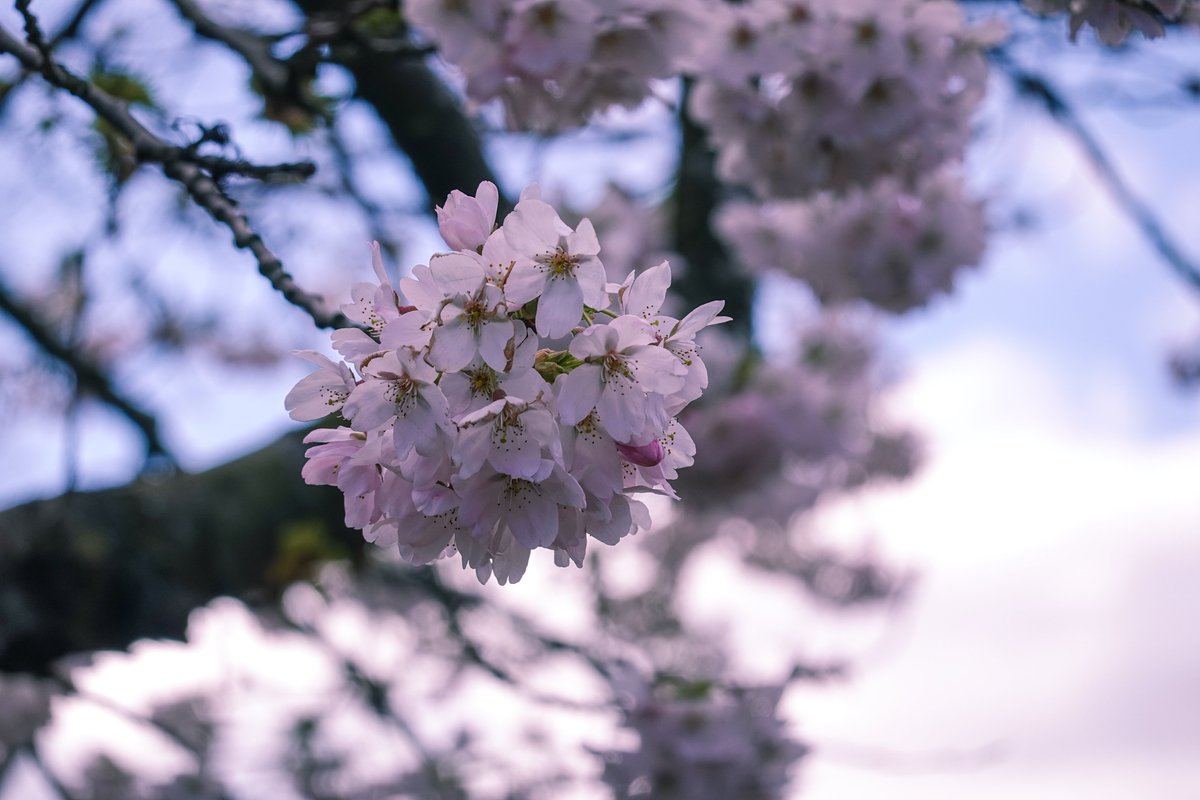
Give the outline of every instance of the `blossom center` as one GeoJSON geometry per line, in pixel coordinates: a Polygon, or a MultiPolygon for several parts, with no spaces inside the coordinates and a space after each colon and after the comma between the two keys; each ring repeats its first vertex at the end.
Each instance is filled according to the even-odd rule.
{"type": "Polygon", "coordinates": [[[633,380],[632,372],[625,360],[620,354],[610,353],[603,358],[603,368],[608,375],[618,375],[633,380]]]}
{"type": "Polygon", "coordinates": [[[573,274],[574,270],[578,263],[578,258],[568,253],[560,246],[544,260],[551,277],[563,277],[573,274]]]}
{"type": "Polygon", "coordinates": [[[466,303],[464,307],[464,314],[467,323],[474,331],[478,331],[487,320],[492,316],[491,311],[487,306],[486,301],[481,297],[475,297],[466,303]]]}
{"type": "Polygon", "coordinates": [[[465,370],[464,374],[468,377],[470,391],[475,396],[482,396],[491,397],[497,388],[496,373],[486,366],[478,370],[465,370]]]}
{"type": "Polygon", "coordinates": [[[510,478],[507,482],[503,495],[508,502],[510,508],[524,506],[534,501],[541,494],[540,487],[536,484],[526,479],[510,478]]]}

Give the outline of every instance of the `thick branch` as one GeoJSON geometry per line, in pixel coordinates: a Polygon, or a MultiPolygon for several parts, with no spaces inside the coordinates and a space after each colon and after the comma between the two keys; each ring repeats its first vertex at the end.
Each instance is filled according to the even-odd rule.
{"type": "Polygon", "coordinates": [[[342,496],[335,489],[307,486],[300,477],[304,448],[295,433],[254,454],[201,474],[178,473],[165,479],[143,479],[126,486],[38,501],[0,512],[0,670],[48,674],[55,660],[72,653],[103,649],[123,649],[139,638],[182,638],[191,610],[223,594],[258,604],[271,601],[289,582],[304,578],[315,564],[330,558],[359,557],[364,547],[361,533],[344,528],[342,496]]]}
{"type": "Polygon", "coordinates": [[[685,97],[681,100],[679,116],[681,132],[678,169],[671,207],[673,214],[673,246],[686,260],[688,272],[685,279],[673,284],[691,307],[716,299],[724,299],[724,312],[733,318],[731,325],[742,331],[750,330],[753,296],[753,285],[744,272],[736,267],[723,243],[715,233],[711,218],[720,199],[720,183],[715,174],[715,156],[707,141],[705,130],[688,117],[686,92],[691,88],[685,85],[685,97]]]}
{"type": "MultiPolygon", "coordinates": [[[[495,176],[484,155],[479,134],[472,122],[464,115],[460,101],[411,48],[381,53],[347,31],[341,40],[331,42],[330,60],[347,68],[355,79],[355,95],[374,107],[398,147],[406,153],[428,196],[430,210],[455,189],[473,193],[478,184],[485,180],[496,182],[495,176]]],[[[295,0],[316,28],[326,28],[325,17],[340,19],[345,12],[340,0],[295,0]]],[[[502,199],[501,215],[512,206],[502,199]]]]}

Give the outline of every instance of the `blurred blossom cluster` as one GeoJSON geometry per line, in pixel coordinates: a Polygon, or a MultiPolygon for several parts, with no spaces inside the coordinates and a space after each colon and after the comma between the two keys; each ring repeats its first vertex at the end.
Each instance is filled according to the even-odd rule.
{"type": "Polygon", "coordinates": [[[624,726],[637,734],[638,746],[633,750],[606,753],[603,781],[611,787],[618,800],[641,797],[659,800],[727,800],[731,798],[774,798],[783,796],[791,768],[808,750],[790,737],[776,709],[785,686],[717,688],[706,682],[657,688],[639,687],[633,705],[624,714],[624,726]]]}
{"type": "Polygon", "coordinates": [[[706,342],[713,382],[702,403],[687,411],[685,420],[698,448],[718,456],[702,459],[681,479],[680,488],[696,510],[712,509],[720,514],[734,511],[754,519],[771,519],[785,524],[795,513],[809,509],[823,493],[853,487],[873,477],[901,477],[910,473],[917,457],[911,440],[877,420],[876,397],[881,384],[874,337],[861,317],[821,312],[794,331],[796,354],[756,365],[710,337],[706,342]]]}
{"type": "Polygon", "coordinates": [[[433,38],[445,58],[464,72],[468,96],[479,103],[501,97],[511,125],[522,129],[553,130],[585,124],[592,115],[613,105],[636,107],[651,93],[651,82],[677,73],[679,59],[695,45],[704,4],[686,0],[520,0],[511,3],[498,0],[413,0],[406,4],[405,14],[433,38]]]}
{"type": "MultiPolygon", "coordinates": [[[[279,768],[313,797],[548,797],[587,773],[544,746],[570,729],[514,736],[508,708],[581,717],[590,740],[570,745],[617,798],[781,798],[807,749],[789,733],[777,707],[790,682],[839,672],[841,665],[807,665],[796,641],[771,642],[787,662],[767,685],[746,686],[731,632],[689,618],[696,587],[712,597],[703,552],[738,561],[736,582],[783,576],[795,595],[843,606],[897,597],[905,583],[866,555],[856,559],[810,535],[807,513],[831,497],[912,473],[921,455],[917,437],[885,416],[878,327],[947,296],[984,256],[988,214],[965,180],[965,154],[988,83],[988,50],[1006,47],[1004,29],[952,0],[408,0],[398,3],[281,3],[278,31],[247,10],[209,21],[205,4],[173,2],[190,27],[249,63],[262,118],[238,126],[269,125],[272,103],[292,103],[310,125],[287,141],[330,151],[318,174],[371,227],[296,225],[314,240],[335,229],[374,239],[375,281],[355,285],[340,318],[302,305],[319,324],[346,325],[331,335],[335,356],[296,351],[317,368],[289,391],[284,404],[295,421],[333,420],[308,433],[304,481],[338,488],[331,514],[395,556],[330,567],[283,591],[282,613],[253,618],[253,637],[308,656],[320,677],[273,734],[292,749],[279,768]],[[522,168],[486,162],[506,149],[478,136],[470,116],[485,106],[501,109],[508,129],[546,134],[584,126],[610,109],[649,109],[568,144],[569,159],[598,140],[650,177],[637,193],[615,186],[576,214],[532,184],[514,205],[485,177],[522,168]],[[411,167],[432,197],[459,186],[435,212],[447,251],[390,278],[382,254],[400,251],[386,223],[408,222],[390,173],[411,167]],[[620,548],[591,556],[586,581],[548,569],[556,606],[541,621],[514,610],[528,594],[479,590],[452,559],[483,583],[521,581],[534,550],[551,550],[556,566],[582,565],[590,540],[620,548]],[[457,84],[454,91],[393,107],[363,91],[375,63],[457,84]],[[643,165],[625,137],[666,140],[679,158],[643,165]],[[394,770],[377,786],[353,772],[371,745],[394,770]],[[493,774],[510,778],[536,753],[527,788],[489,778],[490,733],[502,739],[493,774]],[[421,719],[445,715],[448,697],[462,701],[466,722],[434,730],[421,719]],[[447,153],[464,157],[435,188],[428,167],[447,153]],[[505,717],[477,713],[494,701],[505,717]],[[395,741],[413,752],[400,764],[395,741]],[[441,64],[422,62],[431,45],[441,64]]],[[[257,367],[278,357],[271,337],[224,332],[221,318],[170,304],[155,285],[132,283],[126,302],[137,322],[91,310],[82,251],[65,259],[48,294],[28,293],[30,306],[78,354],[102,363],[136,348],[209,353],[225,363],[257,367]]],[[[202,789],[173,784],[151,798],[218,795],[208,757],[238,750],[236,697],[216,684],[148,718],[196,756],[202,789]]],[[[1200,18],[1200,0],[1023,0],[1030,12],[1068,16],[1071,39],[1086,25],[1111,47],[1200,18]]],[[[0,763],[34,744],[65,684],[0,674],[0,763]]],[[[211,172],[212,196],[260,226],[269,215],[239,183],[247,174],[211,172]]],[[[96,797],[137,796],[132,776],[103,761],[86,776],[96,797]]],[[[280,527],[287,546],[326,558],[324,521],[280,527]]],[[[14,116],[43,72],[29,66],[0,96],[14,116]]],[[[49,391],[0,362],[0,398],[49,391]]],[[[1200,348],[1190,346],[1171,361],[1180,382],[1200,383],[1200,348]]],[[[138,191],[135,158],[112,185],[112,220],[119,191],[138,191]]],[[[206,138],[169,151],[203,159],[225,145],[206,138]]],[[[134,94],[149,94],[133,76],[115,72],[104,81],[134,94]]],[[[274,231],[234,235],[264,250],[274,231]]],[[[266,264],[303,264],[303,246],[266,264]]],[[[237,649],[250,669],[282,671],[237,649]]],[[[97,46],[94,85],[109,51],[97,46]]],[[[121,60],[124,34],[105,44],[121,60]]]]}
{"type": "Polygon", "coordinates": [[[840,196],[826,191],[808,200],[778,200],[761,203],[734,201],[723,206],[714,224],[750,271],[761,273],[775,268],[803,280],[824,304],[843,304],[859,298],[888,312],[901,313],[921,306],[936,295],[951,292],[958,268],[978,262],[984,250],[986,226],[982,204],[970,197],[957,169],[944,168],[919,176],[909,188],[895,177],[886,177],[865,188],[854,188],[840,196]]]}
{"type": "Polygon", "coordinates": [[[691,115],[707,128],[718,153],[717,171],[726,182],[748,186],[760,197],[800,197],[822,189],[838,190],[867,183],[886,173],[910,178],[960,156],[970,134],[969,121],[985,92],[987,70],[982,51],[1000,37],[995,25],[969,27],[957,2],[906,0],[887,4],[760,0],[740,6],[721,5],[712,18],[704,50],[724,56],[697,64],[698,81],[690,105],[691,115]]]}
{"type": "Polygon", "coordinates": [[[979,261],[985,230],[983,212],[954,175],[970,135],[970,122],[987,88],[986,49],[1004,38],[998,23],[969,25],[959,4],[948,0],[906,0],[888,4],[823,0],[760,0],[736,5],[722,2],[535,0],[508,5],[480,0],[466,4],[427,0],[412,4],[407,15],[438,43],[442,56],[465,73],[468,96],[480,102],[501,98],[513,128],[554,129],[583,124],[596,111],[616,105],[637,106],[647,95],[650,79],[682,73],[694,82],[686,103],[690,117],[704,128],[716,154],[716,174],[727,183],[750,189],[761,208],[744,199],[722,218],[721,232],[739,261],[756,273],[776,268],[807,281],[820,298],[837,304],[860,299],[895,312],[918,306],[949,289],[956,271],[979,261]],[[773,237],[786,239],[779,248],[746,247],[773,237]],[[802,238],[800,249],[786,249],[802,238]]]}
{"type": "Polygon", "coordinates": [[[676,416],[703,391],[709,379],[693,338],[704,327],[722,322],[720,301],[709,302],[678,320],[660,313],[672,275],[666,262],[614,284],[608,283],[595,230],[586,218],[572,230],[532,186],[500,227],[496,226],[498,190],[485,181],[473,197],[455,191],[437,214],[443,237],[455,251],[436,255],[393,288],[376,249],[377,284],[359,284],[345,313],[365,327],[336,331],[332,343],[346,361],[336,363],[312,351],[303,354],[320,368],[300,382],[285,400],[294,419],[311,421],[339,411],[350,425],[314,431],[304,478],[310,483],[336,485],[346,494],[346,525],[363,529],[367,540],[397,549],[410,563],[425,564],[456,551],[484,583],[494,574],[500,583],[518,581],[534,548],[552,548],[558,565],[582,564],[588,536],[610,545],[651,524],[648,510],[633,494],[645,492],[677,497],[670,483],[693,460],[694,444],[676,416]]]}
{"type": "Polygon", "coordinates": [[[1073,41],[1085,24],[1092,27],[1100,41],[1109,46],[1121,45],[1134,30],[1149,38],[1164,36],[1164,23],[1200,23],[1200,7],[1195,0],[1024,0],[1025,6],[1035,13],[1044,15],[1069,14],[1070,35],[1073,41]]]}

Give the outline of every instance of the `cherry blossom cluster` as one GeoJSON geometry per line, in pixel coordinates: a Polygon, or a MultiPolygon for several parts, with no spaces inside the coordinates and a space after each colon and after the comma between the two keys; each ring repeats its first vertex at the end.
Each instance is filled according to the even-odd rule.
{"type": "Polygon", "coordinates": [[[784,687],[780,686],[720,690],[702,683],[667,692],[642,691],[635,705],[626,712],[624,724],[639,736],[638,750],[607,753],[603,779],[614,791],[616,798],[650,797],[659,800],[728,800],[732,798],[775,798],[784,796],[792,766],[807,753],[807,748],[790,737],[776,710],[784,687]]]}
{"type": "Polygon", "coordinates": [[[986,241],[986,221],[981,204],[970,198],[957,169],[947,167],[918,177],[910,189],[897,178],[883,178],[868,187],[852,189],[840,196],[824,192],[808,199],[768,201],[760,204],[737,200],[722,207],[716,219],[717,230],[732,247],[740,262],[756,273],[779,270],[804,280],[823,303],[832,305],[860,299],[886,311],[901,313],[926,304],[934,297],[950,291],[960,270],[979,261],[986,241]]]}
{"type": "Polygon", "coordinates": [[[680,476],[680,487],[694,511],[716,510],[720,515],[741,514],[751,518],[784,521],[812,507],[823,494],[860,483],[868,477],[901,477],[910,473],[917,457],[910,436],[890,429],[879,419],[875,401],[881,384],[875,339],[865,316],[843,311],[803,314],[795,324],[793,351],[749,363],[715,334],[706,340],[705,348],[711,381],[702,404],[689,408],[684,419],[698,449],[720,448],[721,458],[705,460],[680,476]]]}
{"type": "Polygon", "coordinates": [[[1138,31],[1148,38],[1156,38],[1164,35],[1164,22],[1200,22],[1200,4],[1193,0],[1024,0],[1025,6],[1034,13],[1046,15],[1069,13],[1070,36],[1073,42],[1084,25],[1092,27],[1100,41],[1109,46],[1121,45],[1132,31],[1138,31]]]}
{"type": "Polygon", "coordinates": [[[291,390],[284,403],[295,420],[315,420],[337,412],[349,424],[312,432],[303,475],[308,483],[334,485],[345,493],[346,523],[377,544],[394,548],[409,562],[421,565],[456,552],[484,583],[494,574],[500,583],[519,580],[534,548],[551,548],[559,565],[581,565],[588,537],[610,544],[650,525],[648,510],[634,495],[645,491],[675,497],[670,481],[693,460],[694,445],[676,416],[707,387],[707,374],[693,338],[704,327],[722,322],[722,301],[709,302],[678,320],[660,313],[672,275],[666,262],[627,277],[621,284],[609,284],[592,224],[585,219],[571,229],[531,186],[497,229],[497,187],[485,181],[472,197],[456,191],[437,212],[441,234],[452,251],[437,254],[393,286],[375,250],[376,283],[358,284],[343,312],[364,327],[336,330],[332,338],[340,363],[312,351],[300,353],[319,367],[291,390]]]}
{"type": "Polygon", "coordinates": [[[709,15],[705,41],[697,50],[706,56],[693,66],[699,76],[688,110],[706,128],[718,154],[717,170],[722,180],[751,187],[762,198],[803,196],[822,189],[839,189],[867,183],[884,174],[914,175],[960,157],[969,136],[969,120],[984,94],[987,72],[983,51],[1000,36],[995,26],[968,26],[958,3],[947,0],[898,0],[889,3],[841,2],[834,0],[755,0],[739,5],[717,4],[709,15]]]}
{"type": "Polygon", "coordinates": [[[515,0],[406,0],[406,17],[434,39],[442,56],[465,75],[467,96],[478,103],[500,98],[513,128],[553,130],[584,124],[595,112],[613,105],[636,107],[651,93],[650,81],[675,75],[680,59],[697,39],[698,5],[692,0],[515,0]]]}

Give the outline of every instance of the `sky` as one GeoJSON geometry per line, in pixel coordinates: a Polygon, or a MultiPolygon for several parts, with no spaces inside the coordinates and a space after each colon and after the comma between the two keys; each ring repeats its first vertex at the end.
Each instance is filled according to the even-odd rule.
{"type": "MultiPolygon", "coordinates": [[[[901,486],[876,489],[819,509],[816,528],[829,540],[869,546],[916,578],[908,601],[880,619],[831,620],[789,600],[792,591],[768,581],[742,585],[737,606],[714,597],[707,587],[739,577],[717,549],[690,574],[688,613],[697,624],[735,623],[744,639],[739,667],[747,676],[769,675],[776,661],[763,643],[780,636],[819,655],[847,656],[855,667],[848,681],[790,690],[783,704],[793,727],[816,751],[798,772],[797,796],[810,800],[1086,797],[1090,800],[1200,796],[1200,504],[1200,396],[1172,386],[1164,363],[1169,347],[1200,335],[1200,297],[1177,279],[1105,196],[1087,165],[1052,123],[1004,107],[984,114],[985,134],[972,158],[972,177],[1004,210],[1022,206],[1038,221],[1033,230],[1009,230],[1001,213],[986,264],[962,281],[956,295],[886,328],[885,343],[897,375],[887,399],[888,412],[923,433],[926,459],[918,475],[901,486]]],[[[1169,115],[1103,106],[1087,116],[1134,189],[1156,210],[1187,253],[1200,261],[1200,158],[1200,114],[1169,115]]],[[[224,458],[256,436],[265,442],[286,424],[280,408],[245,408],[243,399],[263,389],[252,380],[206,375],[227,394],[214,416],[245,427],[206,437],[202,425],[186,435],[213,445],[195,452],[195,463],[224,458]]],[[[0,484],[0,502],[51,489],[62,463],[50,457],[0,484]]],[[[96,479],[127,470],[118,422],[95,425],[96,479]]],[[[36,779],[26,769],[13,774],[0,797],[37,798],[36,779]]],[[[540,584],[535,568],[511,593],[527,600],[540,584]]],[[[15,431],[4,447],[20,451],[31,443],[15,431]]],[[[281,395],[304,368],[280,376],[281,395]]]]}
{"type": "MultiPolygon", "coordinates": [[[[802,796],[811,800],[855,798],[1108,798],[1200,796],[1200,561],[1200,395],[1180,391],[1166,378],[1164,352],[1200,332],[1200,297],[1176,278],[1098,188],[1088,166],[1047,122],[1025,119],[1008,147],[1025,149],[1007,183],[1038,192],[1044,225],[1029,234],[997,236],[987,267],[950,302],[900,326],[890,341],[908,367],[891,398],[896,414],[916,421],[926,440],[928,461],[912,482],[824,510],[818,527],[833,536],[869,529],[883,552],[920,575],[909,603],[847,683],[794,692],[788,706],[818,750],[803,773],[802,796]]],[[[1088,117],[1113,152],[1115,162],[1195,261],[1200,258],[1200,226],[1194,225],[1200,192],[1200,163],[1190,145],[1200,134],[1196,117],[1138,125],[1116,111],[1088,117]]]]}

